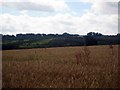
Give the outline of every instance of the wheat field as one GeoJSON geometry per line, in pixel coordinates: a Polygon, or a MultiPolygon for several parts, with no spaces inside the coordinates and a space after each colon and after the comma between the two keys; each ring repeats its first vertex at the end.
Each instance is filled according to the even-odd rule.
{"type": "Polygon", "coordinates": [[[18,50],[8,50],[2,51],[2,87],[5,88],[118,88],[118,60],[118,49],[119,45],[107,45],[103,46],[90,46],[70,47],[49,48],[28,49],[18,50]]]}

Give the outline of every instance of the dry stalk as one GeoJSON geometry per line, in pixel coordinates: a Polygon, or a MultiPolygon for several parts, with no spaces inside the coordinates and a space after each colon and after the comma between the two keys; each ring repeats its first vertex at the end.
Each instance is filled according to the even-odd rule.
{"type": "Polygon", "coordinates": [[[112,61],[113,62],[115,58],[114,57],[114,50],[113,45],[109,45],[110,51],[110,62],[112,65],[112,61]]]}
{"type": "Polygon", "coordinates": [[[89,63],[90,55],[90,49],[89,51],[88,47],[84,46],[86,47],[82,48],[84,49],[76,53],[75,54],[77,64],[79,64],[79,63],[83,65],[85,65],[89,63]]]}
{"type": "Polygon", "coordinates": [[[84,57],[85,63],[89,63],[90,55],[90,51],[88,47],[86,46],[85,45],[83,49],[84,53],[84,57]]]}
{"type": "Polygon", "coordinates": [[[111,49],[111,53],[113,57],[114,55],[113,45],[109,45],[109,48],[111,49]]]}
{"type": "Polygon", "coordinates": [[[77,64],[81,63],[80,62],[80,60],[82,60],[81,56],[82,58],[82,54],[83,53],[79,52],[75,54],[77,64]]]}

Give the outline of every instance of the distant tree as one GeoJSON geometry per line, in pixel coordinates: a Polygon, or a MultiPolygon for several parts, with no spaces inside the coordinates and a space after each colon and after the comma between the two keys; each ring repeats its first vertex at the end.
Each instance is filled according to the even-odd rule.
{"type": "Polygon", "coordinates": [[[118,33],[117,36],[120,36],[120,33],[118,33]]]}
{"type": "Polygon", "coordinates": [[[47,36],[52,38],[56,36],[55,34],[48,34],[47,36]]]}
{"type": "Polygon", "coordinates": [[[65,37],[68,36],[66,37],[70,36],[70,34],[65,32],[66,33],[64,33],[61,35],[65,37]]]}
{"type": "Polygon", "coordinates": [[[102,34],[97,32],[98,33],[93,32],[89,32],[88,34],[87,32],[87,36],[102,36],[102,34]]]}
{"type": "Polygon", "coordinates": [[[86,34],[88,35],[86,36],[92,36],[92,32],[90,32],[86,34]]]}
{"type": "Polygon", "coordinates": [[[15,36],[13,35],[3,35],[2,38],[4,40],[14,40],[15,38],[15,36]]]}
{"type": "Polygon", "coordinates": [[[46,36],[46,34],[42,34],[42,37],[46,36]]]}
{"type": "Polygon", "coordinates": [[[104,36],[100,33],[96,33],[96,36],[104,36]]]}
{"type": "Polygon", "coordinates": [[[76,37],[80,36],[77,34],[72,34],[72,36],[76,37]]]}
{"type": "Polygon", "coordinates": [[[90,36],[84,36],[85,44],[85,45],[89,46],[90,45],[97,45],[97,41],[94,37],[90,36]]]}

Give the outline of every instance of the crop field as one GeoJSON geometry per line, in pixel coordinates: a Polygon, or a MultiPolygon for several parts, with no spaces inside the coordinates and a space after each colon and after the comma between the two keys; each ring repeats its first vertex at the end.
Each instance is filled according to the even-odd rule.
{"type": "Polygon", "coordinates": [[[2,84],[3,88],[117,88],[118,86],[118,58],[118,49],[119,45],[108,45],[104,46],[88,46],[72,47],[68,47],[48,48],[28,49],[16,50],[8,50],[2,51],[2,84]]]}

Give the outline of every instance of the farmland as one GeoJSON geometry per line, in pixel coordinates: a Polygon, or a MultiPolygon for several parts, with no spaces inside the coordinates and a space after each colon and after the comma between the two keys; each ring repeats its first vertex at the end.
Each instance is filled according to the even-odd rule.
{"type": "Polygon", "coordinates": [[[118,86],[118,49],[119,45],[114,45],[112,46],[108,45],[104,45],[102,46],[88,46],[68,47],[48,48],[40,48],[32,49],[12,50],[3,50],[2,55],[3,53],[2,60],[2,70],[3,68],[2,75],[2,82],[3,88],[117,88],[118,86]]]}

